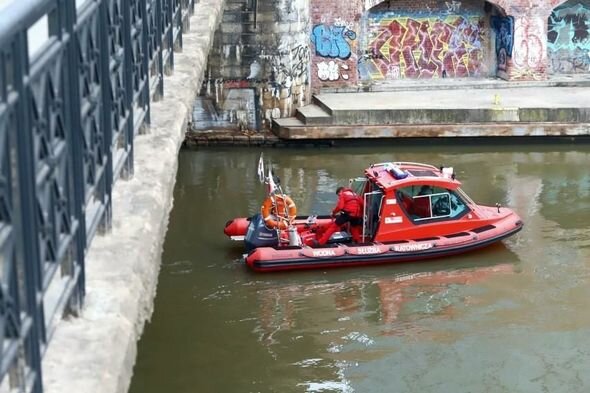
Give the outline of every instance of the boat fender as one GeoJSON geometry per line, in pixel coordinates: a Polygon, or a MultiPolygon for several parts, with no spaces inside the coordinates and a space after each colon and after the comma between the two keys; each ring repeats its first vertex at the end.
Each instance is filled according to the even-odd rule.
{"type": "Polygon", "coordinates": [[[271,195],[265,199],[261,207],[261,214],[267,227],[271,229],[278,229],[283,230],[287,229],[296,216],[297,210],[296,206],[292,199],[287,195],[271,195]]]}

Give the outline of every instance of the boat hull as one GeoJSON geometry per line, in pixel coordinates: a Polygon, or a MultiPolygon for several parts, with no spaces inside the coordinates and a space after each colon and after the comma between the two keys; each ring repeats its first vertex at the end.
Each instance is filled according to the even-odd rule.
{"type": "Polygon", "coordinates": [[[411,240],[388,243],[369,243],[357,245],[345,245],[339,244],[328,247],[298,247],[282,248],[264,247],[255,249],[244,258],[247,265],[252,269],[259,272],[281,271],[303,269],[318,269],[351,266],[374,265],[423,260],[455,255],[479,249],[500,241],[520,231],[524,225],[519,221],[494,226],[484,231],[465,231],[463,236],[451,235],[447,237],[442,236],[432,240],[420,241],[411,240]]]}

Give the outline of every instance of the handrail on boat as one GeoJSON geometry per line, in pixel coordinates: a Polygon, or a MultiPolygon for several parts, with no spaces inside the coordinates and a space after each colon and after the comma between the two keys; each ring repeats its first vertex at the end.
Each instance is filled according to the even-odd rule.
{"type": "Polygon", "coordinates": [[[403,165],[408,165],[426,168],[433,169],[437,171],[441,169],[429,164],[428,164],[413,162],[401,161],[397,161],[395,162],[385,162],[372,164],[370,167],[373,168],[381,166],[392,165],[398,166],[403,165]]]}
{"type": "Polygon", "coordinates": [[[399,161],[397,162],[393,162],[394,165],[409,165],[421,167],[424,167],[437,170],[438,172],[440,169],[432,165],[414,162],[399,161]]]}

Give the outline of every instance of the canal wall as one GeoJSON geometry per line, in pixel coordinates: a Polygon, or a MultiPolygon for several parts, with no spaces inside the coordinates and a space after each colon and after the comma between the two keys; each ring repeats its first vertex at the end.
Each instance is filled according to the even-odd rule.
{"type": "Polygon", "coordinates": [[[59,323],[43,360],[43,383],[45,392],[122,393],[128,391],[136,356],[136,347],[145,323],[151,317],[161,259],[162,245],[166,232],[176,174],[178,152],[182,142],[196,92],[201,85],[207,56],[224,4],[224,0],[200,0],[190,21],[191,30],[183,33],[183,52],[175,54],[175,65],[173,73],[164,79],[165,87],[164,98],[151,104],[151,125],[135,139],[135,171],[130,179],[117,182],[112,194],[113,217],[112,230],[108,233],[95,237],[86,258],[86,300],[79,316],[66,319],[59,323]]]}

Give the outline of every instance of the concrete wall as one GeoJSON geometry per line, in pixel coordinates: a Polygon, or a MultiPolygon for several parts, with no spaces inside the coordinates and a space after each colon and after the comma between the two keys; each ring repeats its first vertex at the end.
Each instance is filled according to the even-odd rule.
{"type": "Polygon", "coordinates": [[[166,232],[176,174],[178,153],[197,91],[201,84],[213,33],[217,27],[223,5],[223,0],[199,0],[195,14],[190,20],[191,30],[183,34],[183,53],[176,53],[173,74],[164,80],[165,90],[163,100],[151,104],[152,123],[145,134],[137,135],[135,141],[135,174],[130,180],[118,180],[112,194],[113,215],[112,232],[95,237],[86,259],[86,300],[80,316],[60,321],[42,361],[44,392],[123,393],[128,390],[136,357],[136,347],[145,323],[151,316],[161,258],[163,240],[166,232]]]}
{"type": "MultiPolygon", "coordinates": [[[[235,127],[245,129],[259,129],[268,127],[272,118],[291,117],[297,108],[310,102],[309,75],[309,5],[307,0],[241,0],[232,2],[227,2],[220,27],[216,33],[213,47],[209,57],[207,73],[202,92],[204,99],[210,101],[216,113],[217,125],[221,127],[235,127]]],[[[208,127],[216,128],[213,120],[208,127]]]]}

